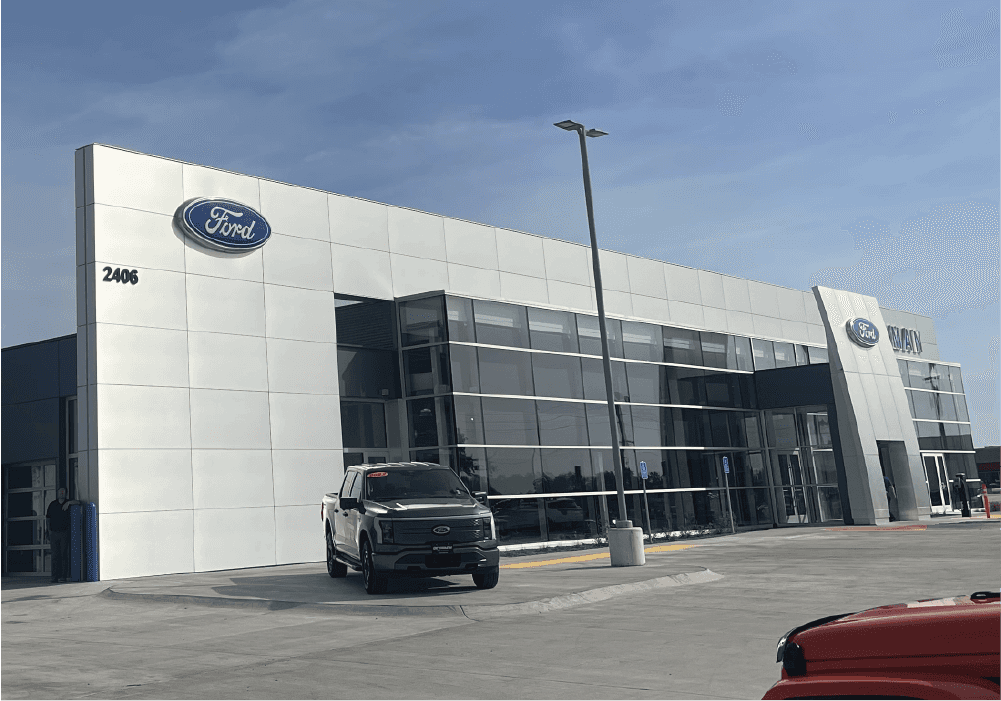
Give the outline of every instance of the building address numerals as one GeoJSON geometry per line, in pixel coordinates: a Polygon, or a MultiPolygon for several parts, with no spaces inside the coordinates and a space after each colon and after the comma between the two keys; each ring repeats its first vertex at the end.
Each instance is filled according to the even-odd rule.
{"type": "Polygon", "coordinates": [[[112,268],[107,266],[103,268],[105,275],[101,280],[107,282],[118,282],[124,284],[129,284],[136,285],[139,281],[138,271],[134,269],[120,268],[112,268]]]}

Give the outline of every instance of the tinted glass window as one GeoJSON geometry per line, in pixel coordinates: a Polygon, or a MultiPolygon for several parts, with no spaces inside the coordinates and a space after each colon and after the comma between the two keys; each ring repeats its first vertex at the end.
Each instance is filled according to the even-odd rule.
{"type": "Polygon", "coordinates": [[[663,366],[653,365],[642,363],[624,363],[628,381],[629,397],[631,402],[655,404],[668,402],[661,398],[661,392],[660,371],[663,366]]]}
{"type": "Polygon", "coordinates": [[[633,406],[631,408],[633,434],[631,443],[636,446],[649,447],[658,447],[663,445],[661,426],[661,411],[659,407],[633,406]]]}
{"type": "Polygon", "coordinates": [[[952,367],[948,367],[951,380],[952,391],[960,393],[964,392],[961,370],[959,367],[952,367]]]}
{"type": "Polygon", "coordinates": [[[747,447],[754,448],[764,447],[761,444],[761,438],[759,428],[758,415],[751,413],[743,413],[741,419],[741,423],[743,424],[742,435],[746,443],[747,447]]]}
{"type": "Polygon", "coordinates": [[[393,351],[338,347],[337,352],[340,396],[345,397],[372,398],[398,398],[399,392],[397,354],[393,351]]]}
{"type": "Polygon", "coordinates": [[[487,471],[484,448],[457,448],[455,463],[460,478],[471,492],[488,491],[487,471]]]}
{"type": "Polygon", "coordinates": [[[737,374],[706,372],[705,379],[706,405],[713,406],[732,407],[736,408],[741,406],[740,385],[741,376],[737,374]]]}
{"type": "Polygon", "coordinates": [[[956,409],[955,399],[953,395],[949,394],[934,394],[935,400],[938,406],[939,418],[946,421],[959,421],[956,409]]]}
{"type": "Polygon", "coordinates": [[[534,372],[535,392],[537,396],[563,397],[580,399],[584,399],[584,390],[581,366],[581,361],[580,357],[532,353],[531,359],[534,372]]]}
{"type": "Polygon", "coordinates": [[[586,404],[585,408],[589,437],[590,445],[605,446],[611,446],[611,433],[609,428],[608,409],[606,404],[586,404]]]}
{"type": "Polygon", "coordinates": [[[484,444],[482,422],[482,416],[479,397],[475,397],[459,395],[454,395],[453,400],[456,429],[456,443],[484,444]]]}
{"type": "Polygon", "coordinates": [[[909,381],[908,385],[913,388],[930,389],[930,383],[928,379],[929,375],[929,368],[927,363],[912,362],[908,362],[908,371],[909,381]]]}
{"type": "Polygon", "coordinates": [[[955,402],[957,419],[959,421],[968,422],[970,419],[965,396],[961,395],[957,395],[953,397],[955,402]]]}
{"type": "Polygon", "coordinates": [[[541,460],[544,479],[545,491],[559,493],[595,490],[596,486],[591,467],[590,454],[588,450],[568,449],[543,449],[541,451],[541,460]]]}
{"type": "Polygon", "coordinates": [[[494,398],[483,397],[482,404],[485,443],[501,445],[538,445],[539,441],[537,420],[534,400],[494,398]]]}
{"type": "Polygon", "coordinates": [[[702,350],[698,331],[668,327],[663,327],[664,361],[669,362],[693,365],[703,365],[702,350]]]}
{"type": "Polygon", "coordinates": [[[350,494],[352,484],[357,477],[357,473],[349,471],[345,474],[339,494],[340,497],[344,497],[350,494]]]}
{"type": "Polygon", "coordinates": [[[945,446],[945,425],[933,422],[918,421],[914,422],[919,444],[919,448],[923,450],[942,450],[945,446]]]}
{"type": "Polygon", "coordinates": [[[532,379],[531,353],[487,348],[478,348],[481,392],[487,394],[512,394],[530,396],[535,394],[532,379]]]}
{"type": "Polygon", "coordinates": [[[445,341],[444,305],[442,296],[400,303],[401,342],[404,346],[445,341]]]}
{"type": "Polygon", "coordinates": [[[476,300],[473,304],[475,317],[476,338],[479,343],[506,346],[529,348],[529,338],[526,311],[523,306],[476,300]]]}
{"type": "Polygon", "coordinates": [[[807,347],[802,345],[796,345],[794,349],[795,353],[796,365],[800,366],[809,364],[809,359],[807,347]]]}
{"type": "Polygon", "coordinates": [[[829,362],[829,356],[827,348],[812,347],[808,347],[809,358],[811,364],[821,364],[829,362]]]}
{"type": "MultiPolygon", "coordinates": [[[[604,373],[601,359],[581,358],[585,398],[606,401],[607,397],[605,392],[604,373]]],[[[611,361],[613,393],[615,401],[626,401],[628,394],[625,364],[617,361],[611,361]]]]}
{"type": "MultiPolygon", "coordinates": [[[[581,353],[593,355],[602,355],[598,317],[578,314],[577,319],[578,338],[581,353]]],[[[609,351],[610,357],[623,357],[620,321],[606,318],[606,328],[608,336],[609,351]]]]}
{"type": "Polygon", "coordinates": [[[585,404],[579,403],[538,401],[537,406],[541,445],[560,446],[588,446],[587,424],[585,416],[585,404]]]}
{"type": "Polygon", "coordinates": [[[491,508],[494,514],[499,539],[504,543],[535,542],[541,540],[541,525],[539,499],[499,499],[491,501],[491,508]]]}
{"type": "MultiPolygon", "coordinates": [[[[731,338],[723,334],[704,332],[700,332],[700,338],[704,365],[708,367],[721,368],[728,368],[728,362],[727,357],[728,351],[728,346],[731,351],[736,351],[728,341],[731,338]]],[[[735,366],[735,353],[733,363],[735,366]]]]}
{"type": "Polygon", "coordinates": [[[899,371],[904,387],[909,387],[909,378],[908,365],[906,361],[898,359],[897,362],[899,371]]]}
{"type": "Polygon", "coordinates": [[[701,406],[706,404],[706,396],[704,376],[704,371],[696,368],[662,367],[662,377],[667,389],[667,395],[670,399],[670,404],[696,405],[701,406]]]}
{"type": "Polygon", "coordinates": [[[438,345],[408,350],[403,352],[405,381],[408,396],[413,396],[448,392],[450,384],[447,347],[443,345],[438,345]]]}
{"type": "Polygon", "coordinates": [[[449,296],[446,299],[448,338],[452,341],[474,342],[475,338],[473,322],[472,304],[471,300],[449,296]]]}
{"type": "Polygon", "coordinates": [[[781,368],[786,367],[791,367],[796,365],[796,357],[795,359],[793,344],[781,342],[773,342],[773,349],[775,360],[775,367],[781,368]]]}
{"type": "Polygon", "coordinates": [[[750,338],[736,335],[733,339],[735,360],[736,360],[736,369],[747,371],[754,371],[753,360],[750,338]]]}
{"type": "Polygon", "coordinates": [[[479,375],[477,361],[477,349],[472,346],[450,344],[449,348],[450,362],[450,369],[454,391],[480,393],[479,375]]]}
{"type": "Polygon", "coordinates": [[[468,492],[455,473],[450,469],[395,469],[368,473],[365,479],[368,499],[375,501],[389,501],[426,498],[440,498],[462,496],[468,496],[468,492]]]}
{"type": "Polygon", "coordinates": [[[384,448],[387,444],[384,405],[376,402],[359,402],[341,401],[342,439],[346,447],[357,448],[384,448]]]}
{"type": "Polygon", "coordinates": [[[434,398],[426,398],[408,402],[408,410],[411,440],[411,447],[425,447],[438,445],[437,422],[437,415],[434,398]]]}
{"type": "MultiPolygon", "coordinates": [[[[533,494],[538,491],[536,487],[541,482],[542,474],[538,449],[488,448],[486,454],[490,494],[533,494]]],[[[505,515],[503,502],[490,502],[499,526],[505,515]]],[[[535,524],[538,528],[537,511],[535,524]]],[[[519,519],[526,514],[518,514],[519,519]]],[[[508,524],[513,528],[515,524],[508,524]]]]}
{"type": "Polygon", "coordinates": [[[775,358],[772,341],[758,339],[751,339],[752,351],[754,359],[754,367],[755,371],[775,368],[775,358]]]}
{"type": "Polygon", "coordinates": [[[923,419],[940,419],[938,403],[935,400],[936,395],[930,392],[916,391],[909,391],[909,393],[913,409],[913,414],[914,418],[923,419]]]}
{"type": "Polygon", "coordinates": [[[709,416],[711,445],[719,447],[727,447],[731,445],[729,433],[729,428],[727,416],[727,412],[708,412],[709,416]]]}
{"type": "Polygon", "coordinates": [[[528,308],[528,322],[530,331],[531,347],[537,349],[544,350],[570,352],[578,352],[579,348],[574,313],[545,310],[534,308],[528,308]]]}
{"type": "Polygon", "coordinates": [[[706,426],[707,412],[696,409],[681,409],[683,427],[684,445],[696,447],[708,445],[707,436],[708,431],[706,426]]]}
{"type": "Polygon", "coordinates": [[[635,322],[621,321],[623,351],[625,358],[658,362],[662,361],[662,332],[659,326],[635,322]]]}

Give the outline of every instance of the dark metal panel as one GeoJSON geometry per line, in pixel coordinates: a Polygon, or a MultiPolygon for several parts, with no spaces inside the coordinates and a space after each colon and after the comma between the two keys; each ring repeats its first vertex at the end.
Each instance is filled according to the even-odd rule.
{"type": "Polygon", "coordinates": [[[768,409],[801,406],[834,404],[834,399],[829,364],[814,364],[816,365],[796,366],[755,372],[754,377],[757,390],[758,409],[768,409]]]}

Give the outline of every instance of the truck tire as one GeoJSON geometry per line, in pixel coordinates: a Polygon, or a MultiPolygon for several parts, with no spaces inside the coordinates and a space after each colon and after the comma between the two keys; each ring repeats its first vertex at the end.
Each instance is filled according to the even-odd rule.
{"type": "Polygon", "coordinates": [[[379,573],[375,568],[374,560],[370,543],[366,540],[362,545],[361,551],[362,571],[366,592],[371,595],[386,593],[388,586],[388,578],[384,575],[379,573]]]}
{"type": "Polygon", "coordinates": [[[326,562],[328,575],[332,578],[344,578],[347,574],[347,566],[336,560],[336,551],[331,532],[326,529],[326,562]]]}
{"type": "Polygon", "coordinates": [[[474,583],[478,589],[492,589],[498,584],[499,578],[499,568],[475,573],[472,575],[474,583]]]}

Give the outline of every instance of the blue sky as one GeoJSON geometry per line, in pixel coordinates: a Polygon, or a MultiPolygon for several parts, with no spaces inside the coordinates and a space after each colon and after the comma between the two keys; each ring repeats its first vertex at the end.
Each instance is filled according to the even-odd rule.
{"type": "Polygon", "coordinates": [[[551,2],[180,2],[167,3],[5,3],[2,30],[3,125],[2,138],[2,341],[4,346],[75,332],[72,150],[97,142],[580,242],[588,238],[575,138],[550,125],[568,116],[611,133],[589,143],[599,242],[608,248],[798,288],[824,284],[876,295],[884,305],[934,316],[943,358],[963,363],[976,444],[998,444],[999,248],[999,10],[995,1],[755,2],[697,0],[659,3],[551,2]]]}

